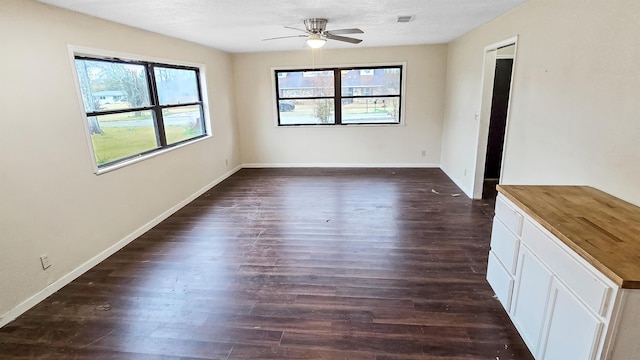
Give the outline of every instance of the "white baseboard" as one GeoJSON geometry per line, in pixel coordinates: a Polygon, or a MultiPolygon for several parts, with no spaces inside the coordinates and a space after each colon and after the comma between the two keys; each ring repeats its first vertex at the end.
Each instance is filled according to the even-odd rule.
{"type": "Polygon", "coordinates": [[[246,163],[241,166],[244,168],[439,168],[440,164],[426,163],[246,163]]]}
{"type": "Polygon", "coordinates": [[[35,294],[4,314],[0,315],[0,328],[12,321],[19,316],[83,274],[155,226],[213,187],[240,170],[243,166],[237,166],[197,191],[187,198],[161,214],[97,255],[35,294]]]}
{"type": "Polygon", "coordinates": [[[470,199],[474,198],[472,193],[469,189],[462,185],[460,181],[456,178],[451,175],[450,174],[445,168],[441,166],[440,168],[450,180],[464,192],[466,196],[470,198],[470,199]]]}

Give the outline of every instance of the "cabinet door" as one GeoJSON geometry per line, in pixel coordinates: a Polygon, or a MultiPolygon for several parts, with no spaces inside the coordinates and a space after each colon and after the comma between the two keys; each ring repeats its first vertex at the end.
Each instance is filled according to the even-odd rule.
{"type": "Polygon", "coordinates": [[[602,321],[585,306],[563,285],[555,278],[551,289],[544,333],[540,353],[540,359],[551,360],[591,360],[595,358],[603,325],[602,321]]]}
{"type": "Polygon", "coordinates": [[[490,251],[488,259],[487,276],[487,280],[491,286],[499,300],[507,312],[509,312],[511,300],[514,281],[511,275],[504,267],[495,255],[493,251],[490,251]]]}
{"type": "Polygon", "coordinates": [[[518,250],[520,241],[502,222],[499,218],[495,217],[493,222],[491,240],[490,247],[491,245],[491,250],[509,272],[510,274],[514,275],[515,273],[518,250]]]}
{"type": "Polygon", "coordinates": [[[520,249],[520,255],[517,268],[516,288],[514,294],[511,315],[513,321],[531,352],[535,355],[537,351],[544,321],[547,302],[552,280],[552,274],[546,267],[526,246],[522,245],[520,249]]]}

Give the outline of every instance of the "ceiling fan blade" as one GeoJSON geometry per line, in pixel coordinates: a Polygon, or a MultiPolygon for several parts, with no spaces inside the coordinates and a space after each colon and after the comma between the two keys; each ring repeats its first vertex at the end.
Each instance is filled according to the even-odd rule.
{"type": "Polygon", "coordinates": [[[349,37],[339,36],[331,34],[326,34],[327,39],[335,40],[339,41],[346,42],[354,44],[359,44],[363,40],[349,37]]]}
{"type": "Polygon", "coordinates": [[[277,37],[262,39],[262,41],[266,41],[279,39],[292,38],[307,37],[307,35],[293,35],[289,36],[285,36],[277,37]]]}
{"type": "Polygon", "coordinates": [[[310,33],[307,30],[294,27],[286,26],[284,26],[284,28],[300,31],[304,32],[305,33],[310,33]]]}
{"type": "Polygon", "coordinates": [[[365,33],[360,29],[356,28],[352,28],[350,29],[339,29],[326,31],[325,33],[330,34],[336,35],[345,34],[361,34],[365,33]]]}

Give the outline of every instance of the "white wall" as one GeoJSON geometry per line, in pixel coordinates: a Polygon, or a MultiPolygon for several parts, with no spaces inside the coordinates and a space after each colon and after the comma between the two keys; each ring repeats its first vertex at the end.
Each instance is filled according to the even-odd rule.
{"type": "Polygon", "coordinates": [[[323,49],[312,58],[311,50],[288,52],[234,54],[234,77],[236,85],[237,112],[241,137],[242,163],[268,165],[334,165],[371,166],[392,164],[410,166],[438,166],[440,160],[441,134],[444,100],[445,70],[447,50],[446,45],[414,46],[378,48],[362,48],[331,50],[323,49]],[[336,65],[352,65],[390,62],[406,62],[406,93],[404,113],[406,122],[404,126],[339,126],[317,127],[276,127],[272,67],[318,67],[336,65]]]}
{"type": "Polygon", "coordinates": [[[578,2],[571,0],[531,0],[507,14],[456,40],[449,47],[445,116],[443,131],[442,166],[453,179],[467,189],[471,189],[477,138],[477,124],[474,117],[480,107],[483,47],[519,34],[503,177],[503,184],[583,184],[592,186],[640,206],[640,65],[640,2],[636,0],[594,1],[578,2]]]}
{"type": "Polygon", "coordinates": [[[115,24],[31,1],[3,0],[0,6],[0,80],[0,265],[0,324],[19,304],[158,217],[227,173],[240,162],[234,116],[232,73],[232,60],[229,54],[197,45],[115,24]],[[82,108],[77,96],[67,44],[135,54],[171,60],[205,64],[213,133],[211,138],[99,176],[93,173],[82,117],[82,108]],[[39,255],[48,253],[53,265],[44,272],[40,266],[39,255]]]}

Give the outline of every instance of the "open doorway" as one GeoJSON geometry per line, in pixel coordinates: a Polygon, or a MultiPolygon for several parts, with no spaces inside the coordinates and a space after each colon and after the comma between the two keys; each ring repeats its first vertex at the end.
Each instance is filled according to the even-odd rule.
{"type": "Polygon", "coordinates": [[[482,100],[478,133],[478,144],[473,194],[475,199],[486,199],[495,198],[496,194],[495,186],[501,181],[502,168],[507,131],[510,100],[517,39],[513,38],[485,48],[485,57],[483,79],[482,100]]]}

